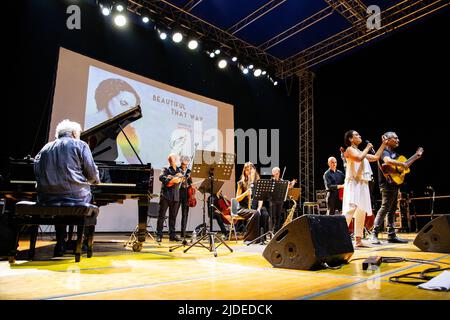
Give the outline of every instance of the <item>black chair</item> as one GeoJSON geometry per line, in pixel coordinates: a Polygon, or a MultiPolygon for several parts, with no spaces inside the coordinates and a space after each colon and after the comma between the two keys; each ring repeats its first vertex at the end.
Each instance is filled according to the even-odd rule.
{"type": "Polygon", "coordinates": [[[54,202],[50,204],[42,204],[26,201],[19,201],[15,207],[15,225],[17,226],[16,243],[18,242],[20,233],[25,226],[30,226],[30,248],[28,254],[29,260],[34,260],[35,248],[39,225],[77,225],[77,236],[75,252],[75,261],[79,262],[81,257],[83,234],[86,234],[88,247],[87,252],[87,257],[90,258],[93,254],[93,239],[99,208],[93,204],[78,202],[54,202]],[[85,233],[85,227],[87,232],[85,233]]]}

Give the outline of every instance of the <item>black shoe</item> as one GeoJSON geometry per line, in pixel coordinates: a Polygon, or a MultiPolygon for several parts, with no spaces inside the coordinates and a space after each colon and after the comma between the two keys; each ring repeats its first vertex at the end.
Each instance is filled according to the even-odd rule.
{"type": "Polygon", "coordinates": [[[389,237],[387,241],[389,242],[387,243],[408,243],[408,241],[404,239],[399,238],[396,236],[392,237],[389,237]]]}
{"type": "Polygon", "coordinates": [[[169,241],[180,242],[181,240],[179,237],[175,236],[174,237],[170,237],[169,240],[169,241]]]}
{"type": "Polygon", "coordinates": [[[157,242],[160,243],[162,242],[162,236],[160,236],[158,235],[156,239],[157,242]]]}

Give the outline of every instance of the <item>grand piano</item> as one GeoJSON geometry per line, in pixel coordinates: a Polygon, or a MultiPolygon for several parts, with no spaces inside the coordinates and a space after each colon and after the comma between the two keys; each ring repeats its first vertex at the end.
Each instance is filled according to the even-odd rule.
{"type": "MultiPolygon", "coordinates": [[[[100,184],[92,185],[93,203],[99,206],[103,206],[112,203],[122,203],[126,199],[138,199],[138,230],[137,241],[133,245],[133,250],[140,251],[146,238],[147,214],[150,200],[154,197],[153,192],[153,169],[150,163],[144,164],[123,130],[127,125],[142,117],[141,107],[139,105],[81,133],[80,139],[86,141],[89,145],[100,173],[100,184]],[[116,138],[122,132],[141,164],[127,164],[114,161],[118,155],[116,138]]],[[[23,159],[3,159],[0,169],[0,199],[5,199],[4,203],[9,212],[13,213],[15,202],[23,200],[36,200],[35,177],[33,167],[33,158],[27,157],[23,159]]]]}

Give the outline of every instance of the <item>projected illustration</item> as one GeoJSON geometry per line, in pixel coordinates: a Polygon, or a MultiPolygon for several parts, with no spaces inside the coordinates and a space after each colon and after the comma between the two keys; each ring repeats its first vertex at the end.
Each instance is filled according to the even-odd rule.
{"type": "MultiPolygon", "coordinates": [[[[145,162],[150,162],[156,168],[160,168],[166,164],[167,155],[172,152],[181,155],[189,155],[193,152],[194,146],[197,142],[204,150],[218,150],[217,140],[214,133],[217,129],[218,125],[217,107],[137,81],[110,72],[90,65],[89,70],[84,127],[88,129],[113,117],[139,104],[142,109],[142,118],[127,126],[125,132],[141,158],[145,162]]],[[[124,136],[120,134],[117,140],[118,148],[118,158],[110,160],[122,161],[126,163],[138,163],[138,160],[129,146],[124,136]]]]}

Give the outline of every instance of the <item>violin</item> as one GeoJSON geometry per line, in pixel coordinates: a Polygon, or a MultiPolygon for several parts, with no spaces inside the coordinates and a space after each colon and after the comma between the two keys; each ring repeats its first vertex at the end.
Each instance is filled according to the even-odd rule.
{"type": "Polygon", "coordinates": [[[189,207],[195,207],[197,203],[196,196],[195,198],[196,190],[191,184],[187,189],[188,200],[187,201],[189,207]]]}

